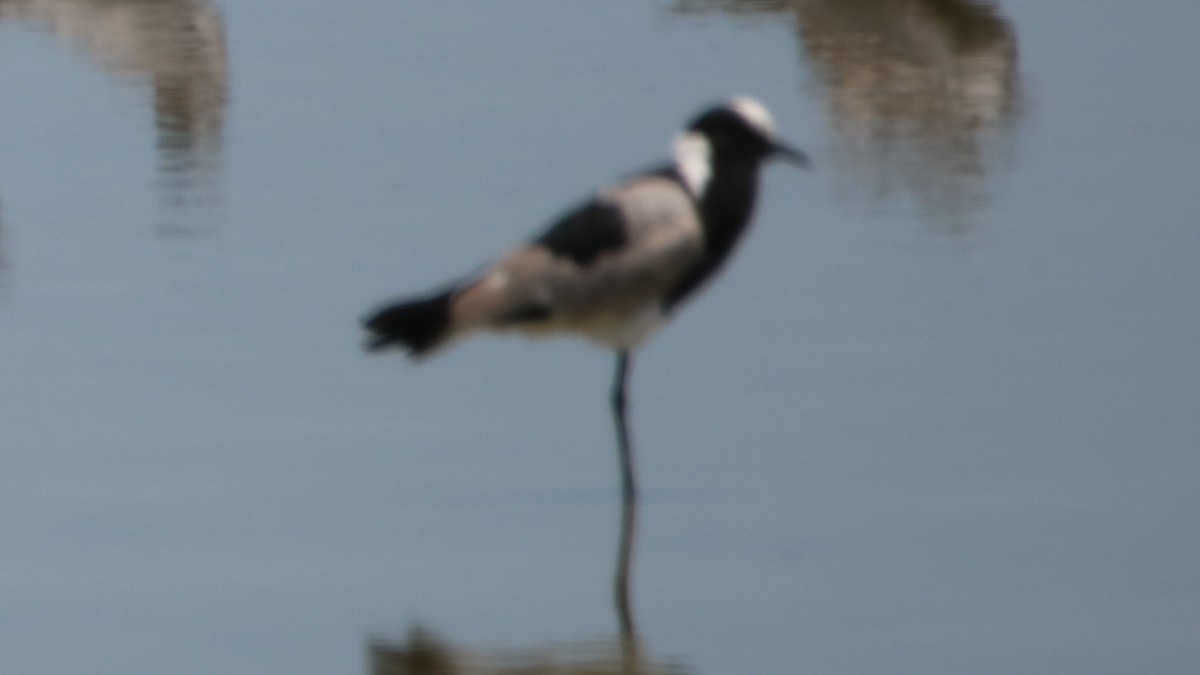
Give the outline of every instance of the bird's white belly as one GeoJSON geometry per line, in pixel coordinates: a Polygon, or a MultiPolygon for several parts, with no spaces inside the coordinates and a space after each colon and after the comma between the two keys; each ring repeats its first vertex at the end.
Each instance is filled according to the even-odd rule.
{"type": "Polygon", "coordinates": [[[658,302],[649,302],[632,311],[608,310],[573,316],[553,316],[545,320],[509,325],[497,330],[515,329],[532,337],[559,335],[575,335],[616,350],[634,350],[667,322],[658,302]]]}
{"type": "Polygon", "coordinates": [[[658,302],[652,302],[631,313],[615,318],[610,322],[597,326],[599,329],[589,335],[589,339],[620,350],[634,350],[665,324],[665,317],[658,302]]]}

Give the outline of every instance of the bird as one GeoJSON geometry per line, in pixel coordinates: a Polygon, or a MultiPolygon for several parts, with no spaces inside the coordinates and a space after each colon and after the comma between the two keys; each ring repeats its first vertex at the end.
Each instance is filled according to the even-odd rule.
{"type": "Polygon", "coordinates": [[[400,349],[419,361],[470,335],[486,332],[516,331],[531,336],[565,334],[585,338],[614,350],[617,358],[609,398],[616,432],[624,500],[631,502],[637,497],[633,452],[626,419],[628,378],[634,351],[667,322],[725,263],[751,222],[757,199],[760,167],[777,157],[804,168],[811,164],[806,153],[778,139],[772,115],[760,101],[748,96],[735,96],[700,110],[673,138],[671,161],[624,177],[600,189],[554,219],[539,233],[474,272],[421,294],[383,304],[363,319],[367,352],[400,349]]]}

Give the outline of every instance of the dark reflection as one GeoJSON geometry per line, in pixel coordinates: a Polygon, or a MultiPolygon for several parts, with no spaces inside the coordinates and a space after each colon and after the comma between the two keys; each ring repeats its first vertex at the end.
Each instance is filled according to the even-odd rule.
{"type": "Polygon", "coordinates": [[[622,499],[621,522],[617,557],[614,575],[614,605],[616,612],[620,636],[629,643],[636,641],[636,629],[632,602],[631,577],[634,544],[636,539],[637,498],[630,495],[622,499]]]}
{"type": "Polygon", "coordinates": [[[674,7],[679,13],[725,12],[737,14],[766,13],[793,18],[802,48],[828,109],[843,195],[855,203],[880,206],[898,198],[907,199],[923,220],[940,229],[957,232],[972,228],[978,209],[988,199],[986,176],[1012,130],[1019,110],[1018,53],[1014,27],[985,0],[680,0],[674,7]]]}
{"type": "Polygon", "coordinates": [[[220,221],[223,201],[221,187],[223,132],[228,83],[224,29],[219,11],[210,0],[0,0],[0,20],[27,20],[44,25],[64,43],[88,55],[93,62],[122,81],[150,89],[155,120],[159,194],[164,207],[159,229],[162,234],[190,236],[204,233],[220,221]]]}
{"type": "Polygon", "coordinates": [[[453,645],[420,626],[412,628],[404,641],[399,643],[377,640],[370,642],[371,675],[682,675],[688,671],[679,663],[653,659],[646,651],[636,632],[631,599],[630,583],[637,514],[636,500],[627,499],[622,502],[620,534],[615,572],[613,578],[615,606],[619,631],[615,637],[516,648],[479,649],[453,645]]]}

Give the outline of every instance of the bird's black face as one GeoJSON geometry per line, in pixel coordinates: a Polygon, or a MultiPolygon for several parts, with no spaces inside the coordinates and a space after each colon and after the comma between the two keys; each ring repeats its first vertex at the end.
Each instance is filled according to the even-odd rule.
{"type": "Polygon", "coordinates": [[[743,115],[727,106],[722,106],[705,111],[688,126],[688,130],[702,134],[709,142],[715,154],[727,156],[745,156],[757,159],[765,158],[773,152],[773,141],[759,129],[747,121],[743,115]]]}
{"type": "Polygon", "coordinates": [[[775,139],[770,116],[759,103],[746,99],[735,99],[729,103],[705,111],[689,124],[688,130],[701,134],[709,141],[715,155],[729,158],[740,157],[756,161],[777,157],[804,167],[808,167],[809,161],[805,153],[775,139]]]}

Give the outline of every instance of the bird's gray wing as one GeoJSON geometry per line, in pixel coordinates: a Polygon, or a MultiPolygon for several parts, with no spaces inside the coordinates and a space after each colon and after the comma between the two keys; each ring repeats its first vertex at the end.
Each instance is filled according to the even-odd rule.
{"type": "Polygon", "coordinates": [[[475,281],[462,288],[453,301],[454,321],[463,328],[501,328],[514,324],[530,324],[524,327],[589,331],[589,325],[597,320],[614,321],[647,305],[659,303],[665,294],[703,256],[703,235],[694,201],[677,180],[666,175],[641,176],[601,192],[595,199],[565,216],[539,237],[495,262],[475,281]]]}

